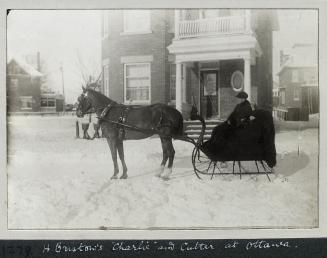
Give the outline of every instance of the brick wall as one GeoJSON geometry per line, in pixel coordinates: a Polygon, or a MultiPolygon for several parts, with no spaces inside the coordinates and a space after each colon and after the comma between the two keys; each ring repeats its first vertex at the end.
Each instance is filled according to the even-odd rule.
{"type": "Polygon", "coordinates": [[[166,10],[151,10],[151,29],[152,33],[146,34],[138,34],[126,35],[122,34],[123,30],[123,10],[115,10],[110,12],[109,23],[115,26],[109,26],[109,37],[103,41],[102,48],[102,59],[109,58],[109,73],[110,97],[118,102],[123,102],[124,94],[124,65],[121,61],[121,57],[132,56],[152,56],[153,60],[151,63],[151,103],[163,102],[167,102],[169,91],[166,86],[169,82],[169,74],[167,62],[168,60],[168,53],[166,48],[168,43],[172,39],[172,34],[167,32],[166,27],[166,10]]]}

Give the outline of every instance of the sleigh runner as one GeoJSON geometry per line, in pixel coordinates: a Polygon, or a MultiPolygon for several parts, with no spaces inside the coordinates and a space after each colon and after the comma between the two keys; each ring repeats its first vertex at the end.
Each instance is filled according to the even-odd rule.
{"type": "Polygon", "coordinates": [[[206,124],[203,118],[199,114],[194,106],[191,112],[191,119],[201,121],[201,132],[197,140],[190,137],[184,132],[183,125],[183,119],[180,113],[175,109],[163,104],[155,104],[150,106],[140,107],[132,107],[116,103],[100,93],[88,88],[84,92],[79,99],[79,105],[76,112],[78,117],[88,113],[97,113],[97,117],[104,136],[108,141],[115,167],[113,179],[117,178],[118,171],[117,158],[117,151],[122,162],[123,168],[123,174],[121,178],[127,178],[127,167],[124,161],[123,149],[122,145],[124,140],[135,139],[143,139],[156,134],[160,137],[163,150],[163,158],[159,175],[167,180],[172,172],[173,161],[175,153],[171,140],[174,139],[185,141],[194,145],[192,156],[192,163],[195,173],[198,178],[202,176],[210,176],[232,174],[241,176],[247,174],[266,175],[269,179],[269,174],[273,173],[273,168],[276,164],[275,135],[274,125],[271,114],[267,111],[261,110],[257,110],[253,112],[255,119],[235,130],[231,130],[227,135],[219,135],[222,131],[226,130],[226,124],[219,125],[213,131],[209,140],[204,141],[204,136],[206,124]],[[256,171],[249,171],[242,169],[242,161],[253,161],[256,166],[256,171]],[[227,171],[220,168],[220,163],[230,162],[234,162],[232,171],[227,171]],[[169,172],[164,173],[165,164],[169,160],[168,168],[169,172]],[[264,169],[259,171],[259,165],[264,169]],[[237,164],[238,170],[235,169],[237,164]]]}

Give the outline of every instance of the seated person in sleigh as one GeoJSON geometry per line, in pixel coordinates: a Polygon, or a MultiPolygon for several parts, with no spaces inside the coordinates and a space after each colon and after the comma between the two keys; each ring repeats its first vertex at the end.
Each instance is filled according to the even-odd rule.
{"type": "Polygon", "coordinates": [[[275,135],[275,131],[272,117],[269,111],[261,110],[252,110],[251,104],[247,99],[249,95],[245,92],[240,92],[235,96],[241,101],[236,106],[226,121],[225,121],[214,128],[210,139],[202,144],[202,150],[210,159],[223,162],[227,161],[256,160],[265,160],[270,168],[276,165],[275,135]]]}

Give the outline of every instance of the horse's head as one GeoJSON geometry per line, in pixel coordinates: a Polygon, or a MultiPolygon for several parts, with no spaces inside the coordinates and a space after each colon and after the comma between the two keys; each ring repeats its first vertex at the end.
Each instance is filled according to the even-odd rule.
{"type": "Polygon", "coordinates": [[[87,91],[83,86],[83,92],[78,98],[78,105],[76,111],[77,118],[78,117],[82,117],[86,114],[91,112],[92,108],[92,103],[90,99],[89,99],[87,95],[87,91]]]}

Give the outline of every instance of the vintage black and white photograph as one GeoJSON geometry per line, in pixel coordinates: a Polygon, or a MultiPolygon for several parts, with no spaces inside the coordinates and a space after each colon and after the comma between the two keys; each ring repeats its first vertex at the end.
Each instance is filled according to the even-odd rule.
{"type": "Polygon", "coordinates": [[[319,9],[224,9],[218,8],[184,9],[141,9],[27,10],[11,9],[7,15],[7,59],[6,79],[7,101],[7,127],[8,229],[23,230],[67,229],[73,230],[150,229],[311,229],[319,227],[319,142],[318,23],[319,9]]]}

